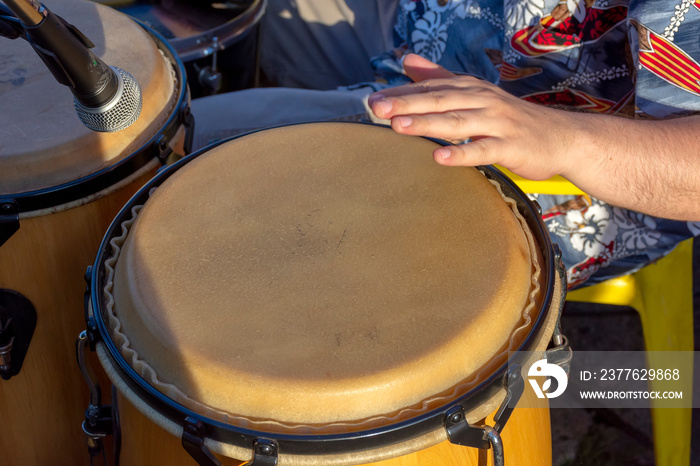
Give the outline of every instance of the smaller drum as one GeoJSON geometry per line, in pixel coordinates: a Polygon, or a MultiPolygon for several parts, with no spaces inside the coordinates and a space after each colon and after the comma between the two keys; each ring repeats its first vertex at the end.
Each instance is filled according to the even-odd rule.
{"type": "Polygon", "coordinates": [[[88,464],[85,440],[80,433],[88,391],[75,366],[75,336],[84,326],[84,273],[103,235],[121,206],[153,175],[173,148],[183,144],[189,103],[186,91],[184,68],[172,47],[151,30],[109,8],[80,0],[45,0],[46,8],[74,25],[95,43],[94,52],[108,64],[129,71],[141,85],[143,105],[140,117],[132,126],[115,133],[97,133],[86,128],[77,117],[70,90],[57,82],[27,41],[0,38],[0,219],[0,347],[11,340],[10,359],[9,380],[0,380],[0,462],[7,465],[88,464]],[[34,311],[37,323],[33,332],[26,318],[34,311]]]}
{"type": "MultiPolygon", "coordinates": [[[[129,465],[161,463],[186,464],[186,452],[154,448],[157,428],[135,413],[139,411],[178,438],[196,458],[203,459],[203,448],[242,461],[276,452],[279,465],[347,465],[397,459],[395,464],[416,464],[405,457],[441,444],[448,449],[441,464],[477,464],[466,448],[446,444],[449,423],[480,423],[506,399],[505,379],[519,380],[518,353],[544,350],[553,333],[563,301],[562,271],[534,205],[504,177],[491,169],[446,168],[432,162],[435,141],[398,135],[387,127],[349,123],[316,123],[261,131],[210,147],[163,171],[126,205],[109,229],[92,270],[89,336],[108,375],[129,403],[122,403],[122,459],[129,465]]],[[[515,413],[506,451],[512,464],[546,464],[551,458],[547,404],[515,413]]],[[[480,449],[491,431],[484,427],[475,440],[480,449]]],[[[509,409],[497,412],[495,421],[502,427],[509,409]]]]}
{"type": "Polygon", "coordinates": [[[156,2],[145,0],[116,1],[110,0],[98,0],[104,4],[111,6],[149,25],[168,39],[185,63],[189,85],[193,98],[224,92],[256,87],[258,82],[258,36],[259,24],[265,10],[266,0],[244,0],[233,2],[221,2],[189,0],[163,0],[156,2]]]}

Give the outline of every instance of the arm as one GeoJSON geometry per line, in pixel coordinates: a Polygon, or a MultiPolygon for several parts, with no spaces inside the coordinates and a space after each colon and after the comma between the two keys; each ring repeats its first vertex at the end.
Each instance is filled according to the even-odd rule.
{"type": "Polygon", "coordinates": [[[371,108],[378,117],[391,119],[392,128],[398,133],[434,137],[456,142],[472,138],[471,143],[437,149],[433,155],[438,163],[450,166],[499,164],[524,177],[539,180],[560,174],[591,195],[612,204],[661,217],[700,221],[700,116],[654,121],[628,119],[604,115],[563,111],[534,104],[513,96],[490,83],[466,76],[456,76],[416,55],[409,55],[404,62],[405,71],[417,83],[382,91],[370,97],[371,108]]]}

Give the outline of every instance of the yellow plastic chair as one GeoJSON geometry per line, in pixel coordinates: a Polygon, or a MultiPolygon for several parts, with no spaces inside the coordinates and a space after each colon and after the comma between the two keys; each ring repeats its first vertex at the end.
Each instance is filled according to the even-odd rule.
{"type": "MultiPolygon", "coordinates": [[[[683,351],[692,352],[694,348],[693,321],[692,238],[681,243],[670,253],[655,263],[647,266],[635,273],[567,293],[567,301],[626,306],[636,309],[640,316],[647,351],[683,351]]],[[[652,418],[656,465],[662,466],[688,466],[690,462],[692,408],[655,408],[652,402],[652,418]]],[[[547,181],[534,181],[525,179],[499,166],[524,192],[547,194],[584,194],[581,190],[559,175],[547,181]]],[[[653,391],[663,388],[652,381],[649,389],[653,391]]],[[[692,379],[686,386],[687,393],[692,393],[692,379]]],[[[653,363],[646,361],[652,368],[653,363]]]]}

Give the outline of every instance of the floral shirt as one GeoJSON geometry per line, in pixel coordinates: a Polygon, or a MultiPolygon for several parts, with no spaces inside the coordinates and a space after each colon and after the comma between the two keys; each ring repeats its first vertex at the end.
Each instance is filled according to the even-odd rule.
{"type": "MultiPolygon", "coordinates": [[[[440,64],[453,72],[471,74],[495,83],[515,95],[544,104],[566,105],[603,113],[641,113],[655,117],[684,114],[700,110],[700,43],[700,1],[682,0],[678,4],[657,0],[401,0],[395,29],[396,57],[409,50],[440,64]]],[[[374,60],[378,74],[391,83],[404,81],[387,55],[374,60]]]]}
{"type": "MultiPolygon", "coordinates": [[[[396,60],[410,50],[440,64],[453,72],[473,75],[493,82],[516,96],[539,104],[566,106],[600,113],[657,118],[687,114],[700,110],[700,0],[562,0],[400,0],[398,20],[395,28],[396,50],[373,61],[377,73],[392,86],[406,81],[396,60]]],[[[665,220],[618,208],[589,197],[536,196],[545,211],[543,217],[551,235],[563,249],[570,287],[580,285],[593,276],[592,283],[635,270],[668,252],[680,241],[700,233],[700,224],[665,220]]]]}

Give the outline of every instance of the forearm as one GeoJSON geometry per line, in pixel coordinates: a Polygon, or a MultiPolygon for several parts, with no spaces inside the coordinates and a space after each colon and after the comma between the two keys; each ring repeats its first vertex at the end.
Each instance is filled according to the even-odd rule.
{"type": "Polygon", "coordinates": [[[655,121],[649,120],[644,121],[591,114],[575,114],[575,141],[571,155],[563,154],[558,155],[566,159],[561,174],[586,192],[609,203],[661,217],[688,220],[700,220],[700,116],[655,121]]]}

